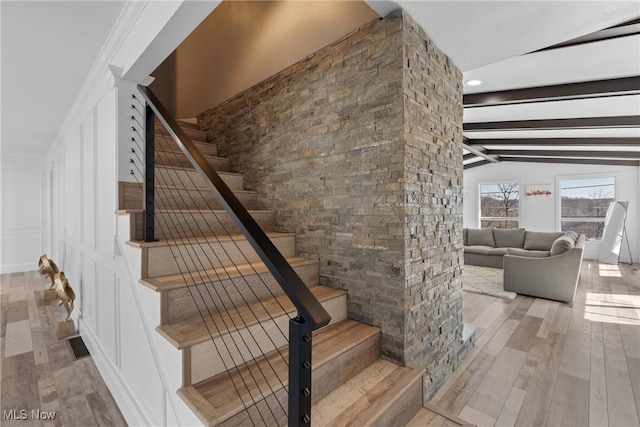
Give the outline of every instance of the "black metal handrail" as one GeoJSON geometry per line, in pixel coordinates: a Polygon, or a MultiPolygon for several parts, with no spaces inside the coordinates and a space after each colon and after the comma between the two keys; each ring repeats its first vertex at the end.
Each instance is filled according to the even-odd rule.
{"type": "MultiPolygon", "coordinates": [[[[288,417],[290,426],[310,423],[311,397],[311,353],[312,331],[330,323],[331,317],[269,238],[227,185],[202,155],[191,140],[150,90],[140,84],[138,88],[147,104],[145,121],[147,129],[152,128],[155,114],[193,166],[211,187],[229,216],[251,245],[287,296],[298,310],[298,316],[290,320],[289,335],[289,400],[288,417]]],[[[152,229],[150,234],[144,238],[154,240],[152,229]]],[[[150,153],[145,153],[147,160],[150,153]]],[[[149,145],[153,148],[153,140],[149,145]]],[[[153,218],[148,219],[153,223],[153,218]]]]}

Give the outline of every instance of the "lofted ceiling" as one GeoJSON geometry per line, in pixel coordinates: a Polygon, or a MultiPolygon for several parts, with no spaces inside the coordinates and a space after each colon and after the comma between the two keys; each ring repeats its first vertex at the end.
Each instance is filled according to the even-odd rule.
{"type": "MultiPolygon", "coordinates": [[[[474,167],[495,161],[558,161],[639,165],[640,118],[640,32],[636,20],[640,18],[640,2],[636,1],[401,1],[367,0],[367,4],[382,17],[400,6],[405,9],[464,73],[464,80],[479,79],[484,83],[474,88],[465,84],[464,111],[465,167],[474,167]]],[[[2,152],[14,154],[46,153],[124,4],[118,1],[1,1],[2,81],[2,152]]]]}
{"type": "Polygon", "coordinates": [[[640,1],[529,1],[381,2],[369,1],[370,5],[384,15],[400,5],[420,24],[434,41],[458,66],[464,73],[464,138],[463,160],[465,169],[502,161],[601,164],[640,166],[640,20],[640,1]],[[482,85],[472,86],[466,82],[479,79],[482,85]]]}

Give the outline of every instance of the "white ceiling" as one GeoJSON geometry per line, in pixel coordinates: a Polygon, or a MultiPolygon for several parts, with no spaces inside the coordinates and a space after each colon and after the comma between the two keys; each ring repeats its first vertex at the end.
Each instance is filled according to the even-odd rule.
{"type": "MultiPolygon", "coordinates": [[[[479,78],[485,83],[472,91],[479,92],[640,75],[640,35],[524,55],[530,52],[640,17],[640,1],[409,1],[390,2],[369,0],[368,4],[383,16],[400,5],[420,24],[434,41],[464,71],[464,79],[479,78]]],[[[2,97],[2,154],[44,152],[54,138],[123,6],[120,1],[1,1],[2,97]]],[[[639,96],[594,100],[581,100],[493,107],[465,108],[465,122],[514,120],[537,118],[582,117],[586,115],[640,115],[639,96]]],[[[640,129],[625,129],[545,131],[510,131],[473,132],[473,138],[520,137],[564,135],[610,136],[640,135],[640,129]]],[[[471,88],[465,87],[465,93],[472,93],[471,88]]]]}
{"type": "Polygon", "coordinates": [[[1,103],[2,111],[1,127],[2,154],[44,155],[57,133],[124,4],[122,1],[2,1],[0,3],[1,24],[0,29],[2,62],[1,67],[1,103]]]}

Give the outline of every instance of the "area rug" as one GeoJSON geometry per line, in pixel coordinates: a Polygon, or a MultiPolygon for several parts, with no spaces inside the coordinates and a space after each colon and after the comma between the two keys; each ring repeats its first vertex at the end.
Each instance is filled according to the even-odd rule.
{"type": "Polygon", "coordinates": [[[516,293],[504,290],[503,283],[503,270],[498,268],[482,267],[470,265],[463,266],[463,290],[469,292],[478,293],[503,298],[513,300],[517,295],[516,293]]]}

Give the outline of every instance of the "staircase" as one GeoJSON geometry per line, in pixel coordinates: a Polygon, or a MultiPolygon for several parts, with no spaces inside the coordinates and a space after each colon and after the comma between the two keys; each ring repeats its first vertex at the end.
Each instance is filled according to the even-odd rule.
{"type": "MultiPolygon", "coordinates": [[[[155,207],[156,242],[142,242],[142,188],[138,185],[121,186],[121,198],[126,214],[130,215],[132,240],[126,243],[142,251],[142,285],[160,293],[161,322],[156,331],[182,352],[182,386],[177,393],[205,425],[287,425],[287,332],[289,318],[297,312],[242,234],[236,228],[207,185],[192,167],[164,128],[158,122],[155,127],[156,139],[156,176],[170,176],[171,180],[156,180],[156,194],[167,201],[155,207]],[[214,306],[213,299],[221,301],[224,309],[214,306]]],[[[330,325],[314,332],[312,360],[313,389],[312,426],[337,425],[409,425],[419,425],[426,415],[423,406],[423,369],[398,366],[380,359],[380,329],[347,318],[347,292],[319,285],[319,261],[296,257],[295,234],[276,232],[274,211],[259,210],[256,192],[244,190],[243,175],[230,172],[229,160],[218,156],[216,145],[192,124],[181,121],[182,126],[211,166],[215,168],[332,317],[330,325]]]]}

